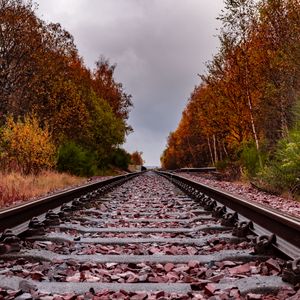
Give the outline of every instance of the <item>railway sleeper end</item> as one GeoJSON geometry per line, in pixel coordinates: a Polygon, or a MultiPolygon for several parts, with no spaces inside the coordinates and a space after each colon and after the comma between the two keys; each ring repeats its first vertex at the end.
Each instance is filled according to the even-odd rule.
{"type": "Polygon", "coordinates": [[[204,204],[204,210],[209,211],[213,211],[216,206],[217,206],[217,202],[213,199],[209,198],[204,204]]]}
{"type": "Polygon", "coordinates": [[[45,223],[40,221],[37,217],[34,217],[29,221],[28,228],[25,233],[26,236],[40,235],[44,235],[45,233],[45,223]]]}
{"type": "Polygon", "coordinates": [[[13,233],[12,230],[8,229],[5,229],[0,238],[0,255],[12,252],[19,252],[21,248],[20,243],[20,238],[13,233]]]}
{"type": "Polygon", "coordinates": [[[221,225],[228,227],[235,227],[238,221],[238,213],[236,212],[232,213],[226,213],[222,219],[221,221],[221,225]]]}
{"type": "Polygon", "coordinates": [[[257,237],[254,241],[254,253],[257,254],[263,254],[270,255],[274,254],[274,250],[273,246],[276,242],[277,239],[275,234],[270,234],[272,235],[262,235],[257,237]]]}
{"type": "Polygon", "coordinates": [[[248,221],[244,221],[237,223],[235,228],[233,230],[232,236],[243,237],[247,237],[250,233],[251,235],[251,230],[255,229],[252,221],[246,222],[248,221]]]}
{"type": "Polygon", "coordinates": [[[213,217],[218,219],[224,217],[225,213],[226,215],[227,210],[226,206],[216,206],[212,212],[212,215],[213,217]]]}
{"type": "Polygon", "coordinates": [[[61,207],[61,211],[65,213],[70,213],[72,210],[71,206],[67,205],[69,204],[64,203],[61,207]]]}
{"type": "Polygon", "coordinates": [[[54,225],[59,225],[60,223],[60,215],[53,212],[53,210],[49,210],[46,214],[45,216],[45,220],[44,221],[45,225],[49,226],[54,225]]]}
{"type": "Polygon", "coordinates": [[[298,284],[300,284],[300,257],[292,261],[288,261],[286,266],[283,271],[282,276],[282,280],[286,282],[290,283],[295,286],[298,284]]]}
{"type": "Polygon", "coordinates": [[[195,196],[197,202],[202,201],[202,200],[205,196],[205,194],[199,191],[198,192],[195,196]]]}

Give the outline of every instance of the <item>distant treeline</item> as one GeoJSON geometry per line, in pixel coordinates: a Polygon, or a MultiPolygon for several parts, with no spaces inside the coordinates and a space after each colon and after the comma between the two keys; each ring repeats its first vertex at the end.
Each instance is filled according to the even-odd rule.
{"type": "Polygon", "coordinates": [[[27,173],[36,172],[43,168],[54,167],[81,175],[92,175],[100,169],[104,169],[109,165],[127,166],[130,160],[130,155],[118,147],[124,143],[125,137],[132,129],[127,123],[129,111],[132,106],[131,96],[125,92],[122,83],[116,82],[114,75],[115,65],[111,65],[107,59],[100,57],[92,71],[87,68],[79,54],[72,35],[59,24],[47,23],[37,17],[35,3],[23,0],[0,0],[0,122],[2,127],[0,156],[2,168],[10,169],[15,168],[27,173]]]}
{"type": "Polygon", "coordinates": [[[177,129],[169,135],[166,148],[163,153],[161,160],[163,167],[167,169],[213,165],[220,167],[228,166],[251,177],[268,173],[267,177],[278,178],[284,174],[283,178],[292,172],[292,180],[285,184],[290,188],[299,186],[300,168],[300,146],[296,136],[300,134],[297,126],[299,106],[300,76],[300,0],[225,0],[225,9],[219,17],[222,23],[219,37],[221,46],[218,52],[208,64],[206,74],[200,75],[201,83],[196,86],[189,99],[177,129]],[[297,157],[298,163],[294,162],[297,157]]]}

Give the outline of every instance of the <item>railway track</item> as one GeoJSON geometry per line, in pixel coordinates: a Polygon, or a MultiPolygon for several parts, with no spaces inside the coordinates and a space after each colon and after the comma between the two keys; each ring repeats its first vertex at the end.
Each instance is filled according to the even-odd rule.
{"type": "MultiPolygon", "coordinates": [[[[282,227],[279,235],[257,223],[257,219],[252,223],[248,214],[249,206],[238,214],[234,211],[238,205],[227,195],[222,195],[198,184],[185,180],[174,174],[148,172],[138,176],[122,177],[80,190],[71,191],[63,200],[58,196],[57,202],[61,207],[55,208],[52,202],[52,212],[46,212],[47,205],[53,201],[45,201],[42,212],[35,204],[36,210],[42,214],[29,222],[23,218],[1,228],[12,227],[12,231],[5,229],[0,238],[0,299],[40,299],[44,300],[59,299],[224,299],[300,299],[299,283],[300,277],[298,237],[285,239],[282,227]],[[72,200],[67,204],[61,203],[72,200]],[[224,201],[228,202],[225,208],[224,201]]],[[[293,228],[299,237],[299,221],[285,217],[284,223],[293,228]]],[[[14,212],[10,211],[10,219],[15,218],[14,212]]],[[[28,209],[23,208],[23,214],[27,216],[28,209]]],[[[283,216],[277,216],[275,226],[283,216]]]]}

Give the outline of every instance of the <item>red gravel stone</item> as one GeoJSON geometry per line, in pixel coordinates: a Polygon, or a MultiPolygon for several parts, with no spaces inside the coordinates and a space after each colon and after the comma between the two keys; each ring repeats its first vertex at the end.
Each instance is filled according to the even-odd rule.
{"type": "Polygon", "coordinates": [[[246,296],[246,300],[260,300],[262,299],[262,295],[260,294],[248,293],[246,296]]]}
{"type": "Polygon", "coordinates": [[[172,263],[167,263],[164,268],[164,269],[166,272],[170,272],[174,267],[174,264],[172,263]]]}
{"type": "Polygon", "coordinates": [[[247,263],[245,264],[231,268],[229,269],[229,273],[232,275],[247,273],[250,271],[250,265],[251,264],[247,263]]]}
{"type": "Polygon", "coordinates": [[[194,260],[188,262],[188,266],[191,268],[194,268],[199,266],[199,262],[194,260]]]}
{"type": "Polygon", "coordinates": [[[215,291],[216,291],[216,287],[215,284],[211,283],[207,283],[209,284],[205,285],[204,289],[206,293],[210,296],[213,296],[215,291]]]}
{"type": "Polygon", "coordinates": [[[266,261],[266,265],[270,268],[279,272],[281,271],[281,267],[279,265],[278,261],[272,258],[271,258],[266,261]]]}
{"type": "Polygon", "coordinates": [[[144,300],[148,298],[148,296],[146,292],[136,292],[135,295],[131,296],[130,299],[133,300],[144,300]]]}

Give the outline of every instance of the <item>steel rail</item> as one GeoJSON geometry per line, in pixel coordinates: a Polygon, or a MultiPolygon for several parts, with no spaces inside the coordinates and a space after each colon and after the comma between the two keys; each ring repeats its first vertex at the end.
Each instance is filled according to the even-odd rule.
{"type": "Polygon", "coordinates": [[[202,173],[215,172],[216,170],[216,168],[214,167],[203,167],[201,168],[182,168],[178,170],[175,171],[180,172],[197,172],[202,173]]]}
{"type": "Polygon", "coordinates": [[[173,173],[161,171],[157,173],[167,178],[176,185],[184,185],[190,189],[194,194],[200,192],[206,195],[212,199],[229,208],[233,211],[238,213],[239,217],[239,221],[250,220],[254,223],[254,227],[251,231],[257,235],[276,234],[276,241],[273,242],[275,248],[283,254],[293,259],[300,258],[300,219],[266,206],[245,200],[245,199],[224,191],[192,180],[173,173]]]}
{"type": "Polygon", "coordinates": [[[63,204],[71,201],[81,196],[91,192],[95,190],[117,184],[128,180],[140,174],[141,173],[131,173],[124,175],[116,176],[105,180],[91,183],[78,187],[70,189],[66,191],[56,193],[53,195],[44,197],[33,201],[27,202],[11,208],[5,209],[0,211],[0,232],[4,230],[9,228],[13,230],[15,234],[20,234],[26,230],[28,223],[33,217],[37,217],[41,218],[48,210],[57,208],[63,204]]]}

